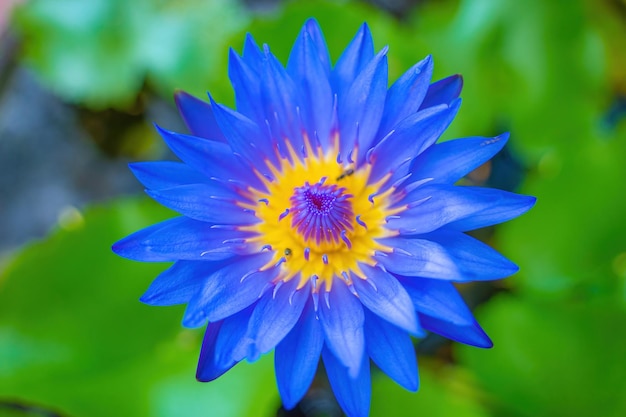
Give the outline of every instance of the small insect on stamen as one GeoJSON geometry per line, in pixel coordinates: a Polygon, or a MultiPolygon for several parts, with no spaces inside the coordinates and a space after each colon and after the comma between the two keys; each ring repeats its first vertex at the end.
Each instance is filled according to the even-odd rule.
{"type": "Polygon", "coordinates": [[[292,250],[290,248],[286,248],[284,251],[284,255],[286,256],[290,256],[292,254],[292,250]]]}
{"type": "Polygon", "coordinates": [[[336,181],[339,181],[353,174],[354,174],[354,169],[350,168],[345,171],[340,175],[336,178],[336,181]]]}

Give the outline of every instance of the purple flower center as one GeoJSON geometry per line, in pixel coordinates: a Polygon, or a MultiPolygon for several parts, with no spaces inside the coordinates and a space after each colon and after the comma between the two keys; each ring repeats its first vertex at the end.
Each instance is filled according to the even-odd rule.
{"type": "Polygon", "coordinates": [[[317,245],[323,242],[338,242],[347,232],[352,230],[353,214],[352,205],[350,201],[353,195],[346,193],[346,189],[335,184],[325,185],[321,182],[311,185],[306,181],[303,186],[295,188],[291,200],[292,227],[307,241],[314,239],[317,245]]]}

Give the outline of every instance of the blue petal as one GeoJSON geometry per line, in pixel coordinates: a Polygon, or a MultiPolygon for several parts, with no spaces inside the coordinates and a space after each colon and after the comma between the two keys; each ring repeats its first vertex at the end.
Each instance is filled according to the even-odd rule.
{"type": "Polygon", "coordinates": [[[412,162],[410,170],[413,179],[432,178],[431,184],[440,183],[454,183],[470,172],[486,162],[502,149],[510,135],[506,133],[494,138],[474,137],[452,140],[437,144],[432,146],[421,154],[412,162]]]}
{"type": "Polygon", "coordinates": [[[409,172],[409,162],[434,143],[448,127],[454,118],[460,106],[460,100],[452,103],[450,107],[443,105],[426,109],[416,113],[406,118],[387,136],[373,148],[368,161],[373,164],[373,167],[369,182],[374,183],[388,173],[393,171],[399,178],[409,172]]]}
{"type": "MultiPolygon", "coordinates": [[[[445,226],[446,229],[461,231],[468,231],[490,226],[508,221],[517,217],[525,213],[535,205],[536,201],[536,197],[523,195],[496,190],[492,190],[492,192],[483,191],[475,194],[474,211],[472,215],[463,217],[445,226]]],[[[490,190],[484,188],[478,187],[478,190],[490,190]]]]}
{"type": "Polygon", "coordinates": [[[197,380],[204,382],[208,382],[214,380],[232,368],[236,363],[234,361],[226,366],[218,366],[215,360],[215,344],[222,326],[223,321],[217,321],[219,322],[209,323],[207,326],[203,340],[196,373],[197,380]]]}
{"type": "Polygon", "coordinates": [[[489,280],[510,276],[518,270],[517,266],[485,244],[460,232],[448,231],[441,231],[431,234],[410,238],[401,237],[381,239],[381,243],[394,248],[393,252],[383,256],[379,254],[377,258],[384,267],[391,272],[400,275],[444,279],[458,281],[489,280]]]}
{"type": "Polygon", "coordinates": [[[192,135],[208,139],[225,142],[226,140],[219,127],[216,121],[210,104],[195,97],[183,91],[178,91],[175,95],[175,101],[178,108],[179,112],[192,135]]]}
{"type": "Polygon", "coordinates": [[[310,38],[315,46],[315,50],[317,51],[319,60],[323,67],[327,77],[329,76],[330,72],[330,58],[329,54],[323,34],[317,22],[314,18],[310,18],[304,23],[303,30],[307,32],[310,38]]]}
{"type": "MultiPolygon", "coordinates": [[[[298,89],[289,75],[275,56],[266,50],[266,58],[264,62],[263,72],[260,84],[262,101],[266,119],[269,123],[273,138],[281,143],[284,139],[288,139],[294,149],[299,153],[303,147],[302,134],[303,127],[297,110],[302,107],[299,102],[299,98],[298,89]]],[[[284,148],[282,153],[287,155],[284,148]]]]}
{"type": "Polygon", "coordinates": [[[163,272],[153,281],[148,289],[142,296],[140,300],[146,304],[158,306],[166,306],[187,303],[200,291],[205,283],[208,276],[223,267],[225,263],[224,261],[179,261],[163,272]]]}
{"type": "Polygon", "coordinates": [[[461,76],[457,74],[448,77],[431,84],[425,97],[419,109],[424,109],[428,107],[435,106],[442,104],[448,104],[459,97],[463,84],[463,80],[461,76]]]}
{"type": "Polygon", "coordinates": [[[301,314],[310,293],[309,285],[297,290],[299,280],[294,278],[272,291],[268,291],[259,301],[250,318],[247,336],[251,341],[248,355],[249,359],[254,359],[274,348],[289,332],[297,322],[301,314]]]}
{"type": "Polygon", "coordinates": [[[324,298],[328,295],[327,302],[320,300],[319,315],[327,346],[344,366],[348,367],[350,375],[355,378],[358,373],[364,354],[364,340],[363,327],[364,317],[363,308],[358,298],[352,294],[344,283],[336,279],[330,292],[323,294],[324,298]]]}
{"type": "Polygon", "coordinates": [[[247,117],[224,106],[217,104],[211,99],[216,119],[233,151],[244,158],[257,170],[264,174],[269,174],[265,164],[265,158],[275,162],[274,151],[274,146],[267,135],[261,130],[259,126],[247,117]]]}
{"type": "Polygon", "coordinates": [[[317,136],[324,150],[328,149],[331,118],[332,120],[333,96],[328,77],[328,63],[320,61],[320,56],[328,53],[325,50],[321,55],[309,33],[307,24],[296,41],[290,55],[287,67],[289,73],[299,89],[302,102],[300,112],[309,137],[312,141],[317,136]]]}
{"type": "Polygon", "coordinates": [[[379,318],[367,310],[365,310],[365,324],[366,346],[368,354],[379,368],[405,389],[412,391],[417,391],[419,384],[416,355],[414,347],[410,337],[405,331],[379,318]]]}
{"type": "Polygon", "coordinates": [[[258,124],[264,122],[265,116],[262,109],[259,105],[261,99],[260,80],[259,74],[252,70],[237,53],[230,49],[228,72],[235,94],[235,98],[237,111],[254,121],[258,124]]]}
{"type": "Polygon", "coordinates": [[[378,137],[383,137],[399,122],[412,114],[417,112],[427,92],[432,74],[433,66],[432,58],[430,55],[416,64],[402,75],[389,89],[386,99],[383,115],[378,132],[378,137]]]}
{"type": "Polygon", "coordinates": [[[161,128],[157,126],[157,130],[171,150],[182,160],[191,167],[197,171],[205,174],[207,178],[218,178],[224,180],[233,179],[250,183],[250,185],[257,186],[261,183],[250,168],[244,165],[242,161],[234,155],[232,150],[227,144],[218,142],[205,140],[197,137],[175,133],[161,128]]]}
{"type": "Polygon", "coordinates": [[[489,280],[507,277],[517,272],[519,268],[513,263],[488,245],[476,239],[461,232],[453,231],[445,231],[441,230],[427,235],[420,236],[443,246],[453,259],[463,277],[463,280],[489,280]]]}
{"type": "Polygon", "coordinates": [[[386,254],[377,254],[375,257],[385,269],[395,274],[443,279],[461,279],[461,274],[454,260],[442,245],[426,239],[385,238],[380,240],[381,243],[393,248],[393,252],[386,254]]]}
{"type": "Polygon", "coordinates": [[[363,355],[359,368],[360,370],[358,374],[354,375],[346,369],[342,362],[336,358],[330,349],[325,346],[322,350],[322,355],[327,375],[332,389],[339,404],[348,417],[367,417],[369,413],[371,394],[371,385],[369,360],[367,356],[363,355]]]}
{"type": "Polygon", "coordinates": [[[138,180],[148,189],[162,189],[189,184],[207,183],[210,180],[206,176],[182,163],[170,161],[152,161],[150,162],[139,162],[129,164],[130,169],[138,180]]]}
{"type": "Polygon", "coordinates": [[[212,228],[210,224],[193,220],[186,217],[178,217],[151,226],[141,230],[119,241],[113,245],[113,251],[119,255],[130,259],[147,262],[158,262],[180,260],[219,260],[228,258],[236,254],[248,254],[253,248],[242,241],[251,234],[224,228],[212,228]]]}
{"type": "Polygon", "coordinates": [[[388,228],[399,230],[402,234],[418,234],[431,232],[444,226],[448,229],[466,231],[501,223],[512,219],[528,211],[534,204],[536,199],[532,197],[489,188],[437,184],[433,185],[427,184],[411,192],[403,199],[402,203],[422,202],[388,219],[388,228]]]}
{"type": "Polygon", "coordinates": [[[433,317],[461,326],[468,326],[473,325],[476,321],[469,309],[455,287],[451,282],[442,280],[417,277],[405,277],[399,276],[398,279],[405,288],[419,313],[433,317]]]}
{"type": "Polygon", "coordinates": [[[426,315],[419,314],[420,321],[425,329],[461,343],[483,348],[491,348],[493,343],[488,336],[476,322],[471,325],[457,325],[444,320],[426,315]]]}
{"type": "Polygon", "coordinates": [[[306,393],[313,380],[317,367],[321,350],[323,345],[324,337],[319,321],[316,316],[310,299],[298,322],[287,336],[277,345],[275,353],[275,366],[278,389],[284,405],[286,409],[294,408],[306,393]]]}
{"type": "Polygon", "coordinates": [[[216,185],[200,184],[185,185],[162,190],[147,190],[146,193],[161,204],[195,220],[213,223],[214,224],[234,224],[239,225],[256,223],[258,220],[251,211],[238,206],[232,197],[226,197],[224,191],[217,186],[220,183],[213,183],[216,185]]]}
{"type": "Polygon", "coordinates": [[[363,305],[382,318],[404,330],[413,334],[419,333],[419,328],[414,307],[408,294],[400,284],[395,277],[379,268],[375,268],[361,263],[360,267],[367,279],[362,279],[355,276],[352,277],[353,283],[356,290],[363,305]]]}
{"type": "Polygon", "coordinates": [[[246,335],[250,316],[256,306],[256,302],[241,311],[231,316],[224,319],[220,332],[215,342],[214,364],[219,369],[231,367],[246,357],[247,349],[251,342],[246,335]]]}
{"type": "Polygon", "coordinates": [[[223,267],[207,275],[206,281],[202,287],[189,302],[183,322],[186,327],[196,327],[207,321],[217,321],[234,314],[247,307],[262,296],[265,290],[270,287],[270,282],[277,273],[274,267],[260,272],[261,267],[271,260],[272,254],[268,252],[242,257],[238,257],[223,267]]]}
{"type": "Polygon", "coordinates": [[[243,51],[243,58],[245,63],[256,73],[260,73],[262,66],[263,59],[263,55],[260,49],[251,34],[247,33],[245,41],[243,51]]]}
{"type": "Polygon", "coordinates": [[[366,23],[364,23],[340,57],[331,75],[331,83],[333,87],[333,91],[341,97],[348,88],[350,87],[357,76],[372,59],[374,55],[374,48],[372,36],[366,23]]]}
{"type": "Polygon", "coordinates": [[[341,147],[340,151],[344,159],[351,153],[356,145],[360,151],[359,159],[364,159],[365,154],[373,142],[382,117],[387,90],[388,73],[387,56],[387,49],[385,48],[374,57],[370,63],[360,72],[349,87],[344,95],[339,96],[338,111],[341,147]]]}

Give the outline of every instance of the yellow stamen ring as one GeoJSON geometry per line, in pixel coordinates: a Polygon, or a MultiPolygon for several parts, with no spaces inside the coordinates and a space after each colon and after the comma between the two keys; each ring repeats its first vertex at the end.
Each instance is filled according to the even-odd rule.
{"type": "Polygon", "coordinates": [[[298,288],[302,288],[310,280],[315,280],[313,288],[316,292],[324,284],[326,291],[330,291],[335,276],[350,279],[350,274],[366,279],[358,264],[376,265],[373,257],[376,251],[388,252],[392,249],[379,243],[376,239],[398,235],[396,231],[385,228],[386,217],[396,214],[403,208],[391,208],[391,195],[394,190],[392,186],[381,194],[377,194],[387,177],[374,184],[367,184],[372,166],[367,163],[357,169],[351,164],[341,164],[336,161],[336,150],[332,149],[324,153],[318,146],[314,151],[306,139],[306,157],[301,157],[289,146],[289,158],[279,158],[279,166],[266,162],[275,180],[269,180],[259,174],[259,178],[263,181],[267,191],[248,189],[250,199],[258,203],[239,205],[254,211],[260,223],[239,229],[256,232],[254,237],[247,239],[248,243],[274,250],[274,257],[263,269],[279,264],[280,272],[275,281],[287,281],[299,276],[298,288]],[[299,232],[295,225],[292,209],[294,193],[305,186],[319,183],[333,190],[341,189],[344,194],[343,204],[351,204],[351,217],[342,219],[343,231],[341,239],[329,238],[329,234],[320,233],[324,238],[316,239],[299,232]]]}

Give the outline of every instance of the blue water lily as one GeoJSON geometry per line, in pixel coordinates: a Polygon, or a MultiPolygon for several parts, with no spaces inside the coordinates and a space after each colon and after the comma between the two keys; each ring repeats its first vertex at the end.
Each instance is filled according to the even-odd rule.
{"type": "Polygon", "coordinates": [[[138,261],[175,261],[172,266],[156,278],[141,300],[152,305],[187,304],[183,324],[190,327],[207,326],[198,366],[197,379],[210,382],[244,359],[253,361],[274,348],[277,383],[285,408],[292,408],[302,399],[312,382],[321,356],[332,388],[342,409],[351,417],[367,416],[371,394],[370,359],[396,382],[410,391],[418,388],[417,364],[411,337],[430,331],[476,347],[492,346],[452,283],[499,279],[517,272],[517,267],[493,249],[464,232],[510,220],[529,210],[535,198],[494,189],[455,185],[458,180],[494,156],[507,143],[507,133],[494,138],[472,137],[436,143],[459,110],[462,79],[458,74],[431,84],[432,57],[419,61],[388,88],[387,47],[375,54],[371,33],[364,23],[333,67],[322,33],[315,20],[308,20],[296,40],[285,68],[265,45],[260,49],[250,35],[246,39],[242,55],[230,52],[229,75],[235,91],[236,110],[180,92],[175,98],[191,136],[158,128],[162,138],[182,162],[147,162],[130,164],[132,170],[152,198],[182,215],[137,232],[112,246],[117,254],[138,261]]]}

